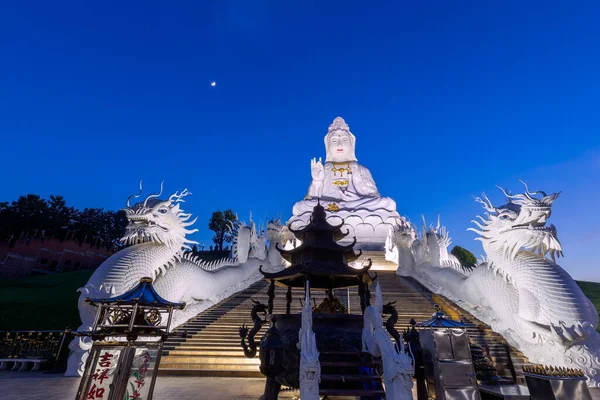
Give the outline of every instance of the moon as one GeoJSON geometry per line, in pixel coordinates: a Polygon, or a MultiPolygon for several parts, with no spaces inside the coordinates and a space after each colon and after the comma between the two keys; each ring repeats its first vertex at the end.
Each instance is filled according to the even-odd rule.
{"type": "Polygon", "coordinates": [[[211,87],[215,87],[216,86],[216,82],[214,81],[213,81],[210,83],[211,87]]]}

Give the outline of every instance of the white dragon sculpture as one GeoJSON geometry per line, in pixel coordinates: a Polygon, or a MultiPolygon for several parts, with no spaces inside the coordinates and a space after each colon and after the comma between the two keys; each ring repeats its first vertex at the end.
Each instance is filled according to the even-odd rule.
{"type": "MultiPolygon", "coordinates": [[[[261,278],[258,268],[261,264],[269,267],[264,246],[264,237],[258,237],[253,221],[250,226],[242,222],[232,223],[233,239],[231,256],[217,261],[205,262],[186,251],[196,242],[189,240],[186,236],[198,230],[190,228],[197,219],[191,220],[191,214],[184,212],[181,207],[185,197],[191,194],[187,189],[173,194],[166,200],[160,199],[162,192],[162,183],[160,193],[150,195],[143,201],[131,206],[130,199],[141,196],[141,182],[140,194],[128,198],[125,210],[129,222],[122,242],[129,246],[111,256],[95,271],[85,286],[79,289],[80,293],[78,305],[82,323],[78,331],[89,331],[93,325],[96,309],[85,302],[85,298],[109,298],[123,293],[135,286],[143,276],[154,278],[154,287],[161,296],[170,301],[187,303],[185,309],[173,314],[172,328],[177,327],[210,306],[238,291],[244,289],[261,278]]],[[[68,346],[72,350],[66,376],[82,375],[88,351],[92,344],[90,338],[78,337],[68,346]]]]}
{"type": "Polygon", "coordinates": [[[435,228],[431,224],[428,230],[424,216],[423,219],[423,226],[420,238],[417,234],[416,228],[410,223],[394,226],[390,228],[385,245],[386,255],[386,259],[399,264],[399,274],[418,265],[426,264],[449,267],[460,269],[460,263],[454,255],[448,253],[448,248],[451,242],[447,228],[440,225],[439,215],[437,225],[435,228]]]}
{"type": "Polygon", "coordinates": [[[525,184],[525,193],[513,195],[503,190],[508,200],[507,204],[495,208],[485,194],[476,199],[486,210],[485,217],[479,216],[479,221],[473,221],[477,227],[468,229],[478,234],[488,260],[483,260],[471,272],[425,262],[410,268],[399,268],[398,274],[414,277],[431,290],[449,298],[500,333],[513,345],[523,352],[531,362],[584,369],[588,378],[588,385],[600,388],[600,381],[597,376],[600,371],[600,335],[595,331],[598,324],[598,312],[568,273],[556,263],[556,258],[562,255],[562,249],[554,225],[546,225],[553,203],[560,193],[548,194],[541,191],[531,192],[525,184]]]}

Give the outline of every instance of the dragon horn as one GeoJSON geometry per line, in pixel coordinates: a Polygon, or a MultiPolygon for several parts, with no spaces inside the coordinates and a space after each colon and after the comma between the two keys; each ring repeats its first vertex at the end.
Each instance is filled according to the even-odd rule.
{"type": "Polygon", "coordinates": [[[488,197],[485,193],[482,193],[482,197],[475,197],[475,201],[481,203],[488,212],[496,212],[496,209],[492,204],[488,197]]]}
{"type": "Polygon", "coordinates": [[[503,193],[506,197],[509,202],[511,202],[511,201],[514,196],[511,195],[509,191],[508,191],[504,188],[498,185],[496,185],[503,193]]]}
{"type": "Polygon", "coordinates": [[[161,196],[162,194],[164,181],[162,181],[160,187],[160,192],[157,194],[152,194],[148,196],[145,200],[143,204],[144,207],[146,207],[148,200],[152,199],[153,198],[157,198],[161,196]]]}
{"type": "Polygon", "coordinates": [[[133,196],[133,198],[137,198],[141,195],[142,191],[142,180],[140,180],[139,187],[139,193],[136,195],[130,195],[127,200],[126,205],[127,208],[130,208],[130,200],[133,196]]]}
{"type": "Polygon", "coordinates": [[[531,192],[528,187],[527,182],[526,184],[523,180],[519,179],[520,182],[523,183],[526,189],[526,191],[525,195],[531,200],[533,200],[534,199],[530,196],[537,194],[540,194],[545,197],[548,195],[543,191],[539,191],[531,192]]]}

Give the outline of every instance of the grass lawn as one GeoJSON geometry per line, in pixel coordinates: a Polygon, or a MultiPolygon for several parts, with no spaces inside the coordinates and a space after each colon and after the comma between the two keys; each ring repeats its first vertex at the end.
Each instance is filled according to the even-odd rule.
{"type": "MultiPolygon", "coordinates": [[[[68,326],[73,329],[77,329],[80,324],[77,303],[79,293],[75,291],[80,287],[84,286],[93,272],[92,270],[80,271],[5,280],[0,280],[0,330],[61,330],[68,326]]],[[[578,284],[598,309],[600,309],[600,283],[577,281],[578,284]]]]}
{"type": "Polygon", "coordinates": [[[76,290],[86,284],[94,270],[83,270],[72,272],[34,276],[5,280],[0,280],[0,330],[61,330],[68,326],[73,329],[77,329],[80,324],[77,302],[79,294],[76,290]]]}

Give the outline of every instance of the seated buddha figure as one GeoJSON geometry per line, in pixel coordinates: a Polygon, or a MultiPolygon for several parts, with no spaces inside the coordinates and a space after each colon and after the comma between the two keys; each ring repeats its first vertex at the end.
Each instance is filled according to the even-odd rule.
{"type": "Polygon", "coordinates": [[[337,117],[330,126],[325,138],[326,157],[324,165],[320,158],[311,160],[312,181],[305,199],[295,204],[293,208],[293,215],[297,217],[311,212],[317,203],[317,199],[330,212],[339,212],[346,211],[351,214],[358,211],[392,213],[396,216],[396,204],[391,198],[381,197],[370,172],[366,167],[358,163],[355,154],[355,136],[350,132],[349,127],[341,117],[337,117]]]}

